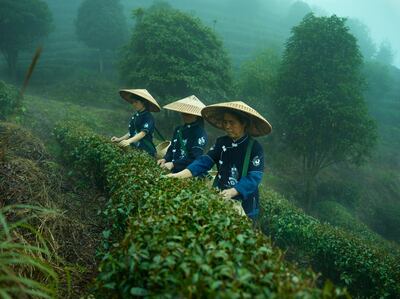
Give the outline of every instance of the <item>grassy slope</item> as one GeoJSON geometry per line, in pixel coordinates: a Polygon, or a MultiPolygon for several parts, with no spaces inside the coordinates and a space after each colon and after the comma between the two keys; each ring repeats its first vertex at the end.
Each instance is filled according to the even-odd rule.
{"type": "Polygon", "coordinates": [[[52,135],[53,129],[56,123],[67,119],[79,121],[84,123],[89,127],[100,134],[112,137],[114,135],[121,136],[126,133],[129,119],[131,112],[127,109],[112,108],[113,110],[105,108],[97,108],[93,106],[83,106],[66,102],[51,99],[47,99],[37,96],[25,96],[24,105],[26,109],[22,122],[24,126],[31,129],[37,133],[44,141],[50,145],[50,149],[55,145],[52,135]]]}

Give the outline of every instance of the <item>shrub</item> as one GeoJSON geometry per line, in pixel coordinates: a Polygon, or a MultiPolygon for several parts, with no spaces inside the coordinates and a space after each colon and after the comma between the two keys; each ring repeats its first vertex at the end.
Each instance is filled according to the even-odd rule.
{"type": "Polygon", "coordinates": [[[163,179],[154,160],[142,152],[130,150],[124,155],[121,149],[79,126],[62,125],[56,128],[56,135],[65,150],[65,156],[84,172],[94,175],[100,185],[104,185],[111,195],[108,207],[103,214],[110,221],[110,227],[103,232],[105,246],[95,289],[98,297],[113,298],[136,296],[189,297],[220,297],[224,298],[255,297],[317,297],[321,296],[332,297],[342,292],[328,283],[323,291],[315,288],[315,275],[309,271],[299,271],[282,260],[282,252],[271,244],[269,240],[259,232],[253,230],[251,223],[246,217],[239,217],[230,204],[222,200],[217,193],[207,189],[202,181],[163,179]]]}
{"type": "Polygon", "coordinates": [[[271,236],[280,247],[289,248],[292,253],[300,252],[309,258],[314,269],[321,272],[326,277],[342,285],[347,286],[353,294],[363,297],[385,297],[396,298],[400,296],[400,273],[399,252],[389,252],[378,244],[374,245],[353,234],[320,222],[314,218],[305,214],[276,193],[269,191],[262,196],[262,206],[265,212],[262,225],[265,232],[271,236]]]}
{"type": "Polygon", "coordinates": [[[348,182],[339,181],[334,179],[333,181],[323,182],[317,186],[317,198],[321,199],[330,200],[336,201],[343,205],[352,209],[355,209],[358,205],[360,201],[361,196],[360,191],[356,186],[348,182]]]}
{"type": "Polygon", "coordinates": [[[21,107],[20,103],[18,100],[18,92],[16,88],[0,80],[0,120],[3,120],[12,115],[18,112],[21,107]]]}
{"type": "Polygon", "coordinates": [[[385,247],[386,241],[381,237],[377,234],[372,231],[360,220],[354,217],[345,207],[338,203],[334,201],[320,201],[315,204],[313,209],[313,213],[318,219],[322,221],[327,222],[332,225],[343,229],[355,234],[369,242],[374,243],[378,243],[385,247]]]}
{"type": "Polygon", "coordinates": [[[373,220],[373,224],[377,231],[389,239],[400,243],[400,203],[394,202],[385,202],[375,208],[375,216],[373,220]]]}

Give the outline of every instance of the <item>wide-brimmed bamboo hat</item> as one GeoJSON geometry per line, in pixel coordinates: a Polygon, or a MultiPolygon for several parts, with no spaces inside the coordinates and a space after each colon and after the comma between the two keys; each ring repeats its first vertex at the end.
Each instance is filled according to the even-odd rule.
{"type": "Polygon", "coordinates": [[[220,129],[224,129],[223,126],[223,116],[224,112],[231,110],[235,110],[245,114],[249,118],[250,122],[247,131],[249,135],[256,137],[266,135],[272,132],[272,127],[269,122],[254,109],[249,106],[241,101],[233,101],[231,102],[227,102],[210,105],[202,109],[201,113],[204,118],[212,125],[220,129]]]}
{"type": "Polygon", "coordinates": [[[162,107],[165,109],[171,110],[179,112],[184,113],[195,115],[201,117],[201,111],[205,106],[194,94],[190,96],[182,99],[168,104],[162,107]]]}
{"type": "Polygon", "coordinates": [[[135,97],[135,96],[148,102],[149,104],[149,111],[154,112],[160,112],[161,108],[157,102],[152,96],[146,89],[120,89],[119,92],[120,96],[124,99],[130,103],[132,103],[135,97]],[[131,96],[134,95],[134,97],[131,96]]]}

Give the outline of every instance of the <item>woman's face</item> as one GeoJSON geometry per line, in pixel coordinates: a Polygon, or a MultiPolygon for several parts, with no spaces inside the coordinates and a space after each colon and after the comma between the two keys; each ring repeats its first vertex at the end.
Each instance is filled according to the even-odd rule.
{"type": "Polygon", "coordinates": [[[184,123],[189,124],[195,122],[197,120],[197,116],[195,115],[183,113],[181,113],[182,118],[184,122],[184,123]]]}
{"type": "Polygon", "coordinates": [[[144,105],[141,101],[137,100],[133,100],[132,103],[133,108],[137,111],[141,111],[144,110],[145,106],[144,105]]]}
{"type": "Polygon", "coordinates": [[[233,115],[229,113],[224,113],[223,120],[223,127],[228,136],[235,140],[236,140],[242,137],[245,133],[246,125],[241,123],[238,118],[233,115]]]}

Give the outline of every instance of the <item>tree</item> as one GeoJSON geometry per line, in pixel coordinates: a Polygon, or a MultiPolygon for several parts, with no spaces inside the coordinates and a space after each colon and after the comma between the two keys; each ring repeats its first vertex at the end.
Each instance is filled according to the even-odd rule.
{"type": "Polygon", "coordinates": [[[386,65],[392,65],[394,58],[395,55],[391,45],[388,41],[384,41],[386,42],[382,42],[376,55],[375,58],[377,61],[386,65]]]}
{"type": "Polygon", "coordinates": [[[9,76],[12,80],[16,80],[16,70],[19,52],[32,46],[35,42],[48,35],[52,27],[52,16],[47,4],[41,0],[0,0],[0,49],[7,63],[9,76]]]}
{"type": "Polygon", "coordinates": [[[237,83],[237,91],[239,96],[244,100],[251,103],[253,107],[259,111],[264,115],[269,115],[271,112],[271,103],[274,91],[274,86],[278,72],[280,63],[280,57],[278,53],[275,49],[269,48],[258,53],[254,58],[243,63],[240,69],[239,76],[237,83]]]}
{"type": "Polygon", "coordinates": [[[387,64],[383,64],[375,60],[372,60],[364,64],[363,72],[366,82],[367,87],[365,91],[365,98],[370,107],[373,107],[370,111],[376,110],[373,108],[381,106],[386,97],[392,90],[395,85],[394,79],[387,64]]]}
{"type": "Polygon", "coordinates": [[[368,27],[358,19],[348,19],[347,18],[346,23],[349,27],[350,31],[350,33],[356,37],[357,41],[357,43],[363,56],[365,60],[371,60],[376,53],[376,46],[372,39],[370,35],[370,31],[368,27]]]}
{"type": "Polygon", "coordinates": [[[357,46],[356,40],[345,25],[345,19],[334,16],[328,17],[317,17],[309,13],[300,24],[292,29],[292,34],[287,42],[282,64],[278,77],[276,95],[274,106],[280,122],[275,128],[280,128],[285,143],[292,152],[301,160],[305,191],[308,207],[311,205],[315,179],[320,170],[333,164],[341,162],[354,163],[362,163],[370,152],[376,142],[376,126],[368,114],[366,105],[362,95],[364,82],[361,76],[362,56],[357,46]]]}
{"type": "Polygon", "coordinates": [[[194,93],[202,99],[209,97],[223,99],[230,90],[232,82],[230,62],[221,42],[212,29],[203,25],[199,19],[171,8],[165,7],[149,8],[136,22],[130,42],[124,49],[120,62],[120,70],[121,76],[127,85],[147,88],[162,99],[183,97],[194,93]]]}
{"type": "Polygon", "coordinates": [[[79,8],[77,18],[75,22],[77,35],[80,40],[85,43],[88,47],[96,49],[99,51],[99,70],[101,74],[103,72],[104,56],[105,51],[109,50],[113,51],[116,50],[123,45],[127,38],[127,28],[126,19],[123,13],[123,9],[119,0],[85,0],[79,8]]]}

